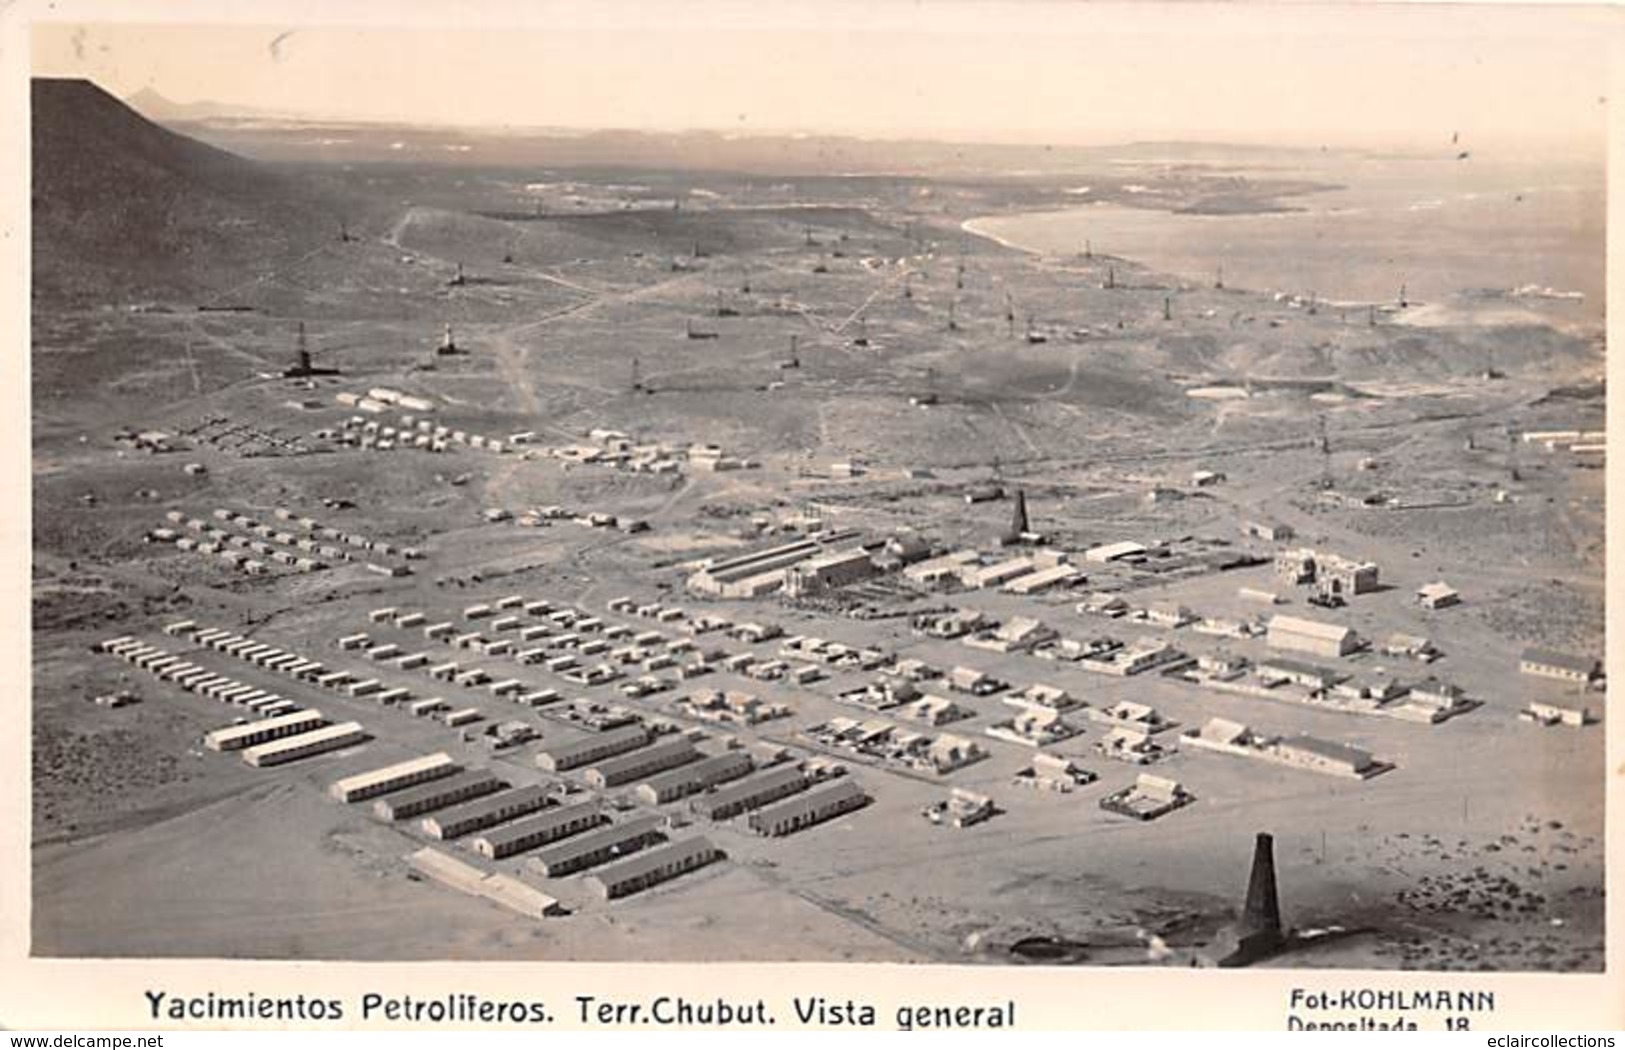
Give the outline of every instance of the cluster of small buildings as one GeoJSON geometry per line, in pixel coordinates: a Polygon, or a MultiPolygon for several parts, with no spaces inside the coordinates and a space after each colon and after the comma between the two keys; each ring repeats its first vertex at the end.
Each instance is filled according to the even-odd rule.
{"type": "Polygon", "coordinates": [[[334,397],[338,404],[375,414],[384,412],[393,406],[413,412],[429,412],[434,410],[434,404],[427,399],[386,387],[373,387],[364,394],[349,392],[339,392],[334,397]]]}
{"type": "MultiPolygon", "coordinates": [[[[166,516],[168,521],[180,528],[158,527],[147,534],[148,541],[173,543],[180,550],[215,556],[232,567],[251,575],[269,575],[273,565],[284,566],[298,572],[314,572],[326,568],[328,564],[315,556],[336,557],[342,554],[337,549],[322,547],[307,537],[299,538],[270,529],[259,538],[227,531],[177,510],[170,510],[166,516]],[[183,534],[181,529],[196,533],[196,537],[183,534]],[[284,543],[293,549],[277,546],[284,543]]],[[[253,528],[244,517],[244,528],[253,528]]]]}
{"type": "Polygon", "coordinates": [[[700,690],[678,701],[673,705],[675,710],[689,717],[712,722],[750,726],[790,715],[793,709],[787,704],[765,702],[753,694],[734,690],[700,690]]]}
{"type": "Polygon", "coordinates": [[[138,669],[150,674],[161,681],[174,683],[178,688],[242,707],[257,717],[271,719],[300,712],[301,705],[276,693],[213,671],[165,649],[129,636],[123,636],[99,643],[97,651],[117,656],[138,669]]]}
{"type": "Polygon", "coordinates": [[[934,735],[900,727],[894,723],[878,719],[865,721],[837,716],[822,724],[808,728],[804,734],[821,744],[872,758],[900,763],[908,767],[944,775],[986,758],[988,752],[973,739],[948,733],[934,735]]]}
{"type": "Polygon", "coordinates": [[[493,524],[510,521],[521,527],[534,528],[542,527],[556,521],[566,521],[587,528],[617,528],[629,534],[647,532],[650,526],[642,519],[622,518],[612,513],[595,511],[574,512],[557,505],[541,505],[525,509],[516,515],[505,507],[488,508],[482,512],[483,521],[493,524]]]}
{"type": "MultiPolygon", "coordinates": [[[[450,426],[411,414],[403,414],[393,425],[352,415],[340,423],[336,431],[320,431],[316,436],[331,439],[340,444],[374,451],[413,450],[441,453],[449,451],[453,446],[480,450],[500,455],[508,451],[513,442],[450,426]]],[[[368,411],[384,411],[384,403],[373,401],[377,407],[368,411]]],[[[369,399],[363,399],[357,406],[365,409],[369,399]]]]}
{"type": "Polygon", "coordinates": [[[1606,455],[1606,430],[1570,430],[1530,431],[1522,434],[1523,443],[1540,443],[1548,451],[1566,450],[1573,454],[1602,456],[1606,455]]]}
{"type": "Polygon", "coordinates": [[[154,540],[174,542],[178,548],[206,553],[217,553],[250,574],[268,574],[271,564],[279,564],[304,572],[317,571],[336,561],[362,562],[372,571],[389,576],[407,575],[411,570],[402,562],[383,561],[396,556],[407,561],[421,559],[424,555],[417,548],[403,547],[322,525],[314,519],[279,507],[273,511],[280,524],[260,522],[240,512],[218,507],[212,513],[214,524],[173,509],[165,514],[168,522],[201,535],[202,540],[194,540],[171,529],[156,529],[149,536],[154,540]]]}
{"type": "Polygon", "coordinates": [[[623,432],[605,428],[596,428],[587,433],[587,443],[556,447],[548,450],[553,457],[570,463],[606,465],[633,472],[656,474],[679,474],[686,467],[692,471],[715,472],[759,468],[760,462],[750,458],[726,454],[720,446],[706,443],[658,442],[639,442],[623,432]]]}
{"type": "MultiPolygon", "coordinates": [[[[203,742],[210,750],[238,752],[245,763],[256,768],[277,765],[363,743],[368,738],[361,724],[352,721],[330,724],[320,711],[306,709],[276,694],[206,668],[156,646],[125,636],[99,643],[96,650],[116,656],[184,690],[240,706],[260,717],[258,721],[241,721],[206,734],[203,742]]],[[[276,670],[293,673],[287,660],[310,663],[271,647],[218,630],[199,630],[189,621],[183,621],[166,632],[176,636],[193,635],[196,641],[276,670]]]]}
{"type": "Polygon", "coordinates": [[[1186,680],[1219,691],[1267,699],[1280,700],[1348,713],[1377,715],[1426,724],[1437,724],[1479,706],[1460,687],[1432,676],[1408,684],[1386,676],[1362,680],[1341,669],[1283,656],[1269,657],[1255,662],[1229,653],[1203,657],[1179,673],[1186,680]]]}

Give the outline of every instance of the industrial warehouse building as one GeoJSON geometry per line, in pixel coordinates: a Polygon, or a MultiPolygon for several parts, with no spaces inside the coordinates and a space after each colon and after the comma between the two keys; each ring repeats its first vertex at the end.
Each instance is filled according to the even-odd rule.
{"type": "Polygon", "coordinates": [[[558,878],[627,856],[661,840],[661,816],[648,813],[621,823],[580,834],[540,849],[526,863],[545,878],[558,878]]]}
{"type": "Polygon", "coordinates": [[[440,752],[341,779],[330,785],[329,793],[332,798],[347,803],[364,800],[460,772],[462,767],[447,754],[440,752]]]}
{"type": "Polygon", "coordinates": [[[714,790],[693,800],[690,807],[694,813],[712,821],[721,821],[802,791],[808,786],[808,779],[802,770],[793,765],[786,764],[769,768],[714,790]]]}
{"type": "Polygon", "coordinates": [[[702,836],[652,848],[605,866],[586,878],[586,883],[606,900],[623,897],[704,866],[720,858],[722,854],[702,836]]]}
{"type": "Polygon", "coordinates": [[[540,768],[554,772],[572,769],[645,746],[650,740],[647,730],[640,724],[622,726],[569,742],[541,749],[537,754],[536,761],[540,768]]]}
{"type": "Polygon", "coordinates": [[[647,747],[601,761],[585,770],[583,778],[589,786],[602,789],[628,783],[692,762],[701,757],[689,739],[680,736],[659,742],[647,747]]]}
{"type": "Polygon", "coordinates": [[[655,775],[637,785],[634,792],[640,801],[650,805],[662,804],[694,794],[750,773],[754,764],[747,753],[736,750],[713,756],[655,775]]]}
{"type": "Polygon", "coordinates": [[[550,804],[546,789],[538,784],[517,788],[459,805],[436,815],[424,818],[421,825],[425,833],[437,839],[449,840],[543,810],[550,804]]]}
{"type": "Polygon", "coordinates": [[[322,726],[325,720],[321,712],[314,710],[305,710],[242,725],[229,726],[209,733],[204,738],[205,745],[211,750],[220,751],[239,750],[270,741],[309,732],[322,726]]]}
{"type": "Polygon", "coordinates": [[[250,766],[265,767],[282,764],[356,744],[367,739],[363,728],[359,723],[351,721],[328,726],[297,735],[275,740],[245,749],[242,753],[243,760],[250,766]]]}
{"type": "Polygon", "coordinates": [[[867,550],[860,547],[813,557],[788,568],[785,580],[785,593],[791,597],[815,596],[834,589],[871,578],[880,572],[867,550]]]}
{"type": "Polygon", "coordinates": [[[816,555],[821,545],[815,540],[802,540],[772,548],[714,562],[688,578],[687,587],[696,593],[719,597],[754,597],[764,586],[769,592],[782,585],[785,568],[816,555]],[[754,585],[746,582],[759,579],[765,582],[754,585]]]}
{"type": "Polygon", "coordinates": [[[1577,656],[1548,649],[1531,648],[1524,651],[1520,659],[1520,671],[1526,674],[1580,684],[1588,684],[1600,674],[1600,665],[1596,659],[1577,656]]]}
{"type": "Polygon", "coordinates": [[[390,821],[408,818],[494,793],[506,787],[506,783],[488,770],[469,770],[396,792],[375,801],[373,806],[374,814],[383,820],[390,821]]]}
{"type": "Polygon", "coordinates": [[[957,580],[965,566],[980,562],[977,551],[965,549],[917,563],[904,569],[903,574],[909,581],[922,586],[935,586],[949,580],[957,580]]]}
{"type": "Polygon", "coordinates": [[[749,824],[752,830],[762,835],[783,836],[860,808],[870,801],[869,796],[850,778],[842,777],[811,789],[799,795],[760,809],[750,815],[749,824]]]}
{"type": "Polygon", "coordinates": [[[489,830],[473,841],[473,849],[489,859],[499,859],[559,840],[597,826],[606,821],[595,800],[549,809],[500,827],[489,830]]]}
{"type": "Polygon", "coordinates": [[[1324,657],[1340,657],[1356,651],[1360,646],[1360,640],[1351,628],[1289,616],[1277,615],[1270,619],[1266,642],[1274,648],[1305,652],[1324,657]]]}

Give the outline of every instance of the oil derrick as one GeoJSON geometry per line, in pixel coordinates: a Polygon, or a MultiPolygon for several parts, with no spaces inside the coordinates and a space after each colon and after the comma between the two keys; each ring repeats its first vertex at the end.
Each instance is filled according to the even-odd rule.
{"type": "Polygon", "coordinates": [[[451,325],[447,323],[444,327],[442,340],[436,349],[436,356],[448,356],[457,355],[463,352],[457,345],[454,338],[451,325]]]}
{"type": "Polygon", "coordinates": [[[749,272],[748,269],[743,272],[740,288],[740,293],[744,295],[750,295],[752,290],[749,272]]]}
{"type": "Polygon", "coordinates": [[[1007,290],[1004,297],[1005,299],[1005,309],[1007,324],[1007,334],[1013,336],[1016,318],[1015,311],[1011,297],[1007,290]]]}
{"type": "Polygon", "coordinates": [[[1308,314],[1315,315],[1318,313],[1318,304],[1316,292],[1312,291],[1309,294],[1307,309],[1308,314]]]}
{"type": "Polygon", "coordinates": [[[1083,256],[1086,259],[1093,259],[1092,250],[1092,243],[1086,238],[1083,256]]]}
{"type": "Polygon", "coordinates": [[[1171,306],[1171,297],[1165,295],[1163,303],[1163,311],[1162,316],[1165,321],[1171,321],[1172,317],[1171,306]]]}
{"type": "Polygon", "coordinates": [[[798,337],[794,332],[790,336],[790,355],[788,359],[780,363],[780,369],[800,369],[801,365],[799,358],[798,345],[798,337]]]}
{"type": "Polygon", "coordinates": [[[346,221],[340,220],[339,241],[342,243],[349,243],[354,239],[349,232],[346,221]]]}
{"type": "Polygon", "coordinates": [[[300,378],[325,375],[338,375],[340,370],[330,367],[319,367],[315,365],[307,344],[305,324],[300,322],[297,329],[296,358],[295,363],[283,371],[284,378],[300,378]]]}
{"type": "Polygon", "coordinates": [[[459,287],[466,284],[466,278],[464,272],[463,264],[459,262],[454,276],[448,280],[448,286],[459,287]]]}
{"type": "Polygon", "coordinates": [[[1107,278],[1102,287],[1109,290],[1117,287],[1116,282],[1115,267],[1108,267],[1108,273],[1107,278]]]}
{"type": "Polygon", "coordinates": [[[1035,320],[1033,314],[1028,314],[1026,320],[1026,327],[1025,338],[1027,343],[1032,344],[1042,344],[1047,342],[1048,338],[1046,334],[1038,330],[1035,326],[1035,320]]]}
{"type": "Polygon", "coordinates": [[[634,393],[648,392],[642,379],[639,359],[635,356],[631,359],[630,374],[630,390],[634,393]]]}
{"type": "Polygon", "coordinates": [[[1243,912],[1237,931],[1236,950],[1220,961],[1219,966],[1230,967],[1245,966],[1280,951],[1287,943],[1280,912],[1273,854],[1273,837],[1268,833],[1259,832],[1255,841],[1255,848],[1243,912]]]}
{"type": "Polygon", "coordinates": [[[957,262],[956,271],[956,280],[955,284],[956,290],[963,290],[964,286],[965,265],[962,258],[957,262]]]}
{"type": "Polygon", "coordinates": [[[911,300],[913,297],[911,279],[911,275],[905,274],[902,296],[906,300],[911,300]]]}
{"type": "Polygon", "coordinates": [[[859,317],[859,335],[852,340],[852,345],[858,347],[868,347],[870,344],[867,334],[867,322],[866,317],[859,317]]]}
{"type": "Polygon", "coordinates": [[[1398,306],[1403,309],[1409,306],[1406,283],[1402,283],[1399,291],[1398,300],[1398,306]]]}
{"type": "Polygon", "coordinates": [[[1216,268],[1214,287],[1217,290],[1224,290],[1224,281],[1222,264],[1216,268]]]}
{"type": "Polygon", "coordinates": [[[955,331],[959,330],[959,325],[957,321],[957,298],[950,301],[947,325],[948,331],[955,331]]]}
{"type": "Polygon", "coordinates": [[[717,303],[715,312],[717,317],[734,317],[738,316],[739,311],[735,308],[725,302],[722,291],[719,289],[716,294],[717,303]]]}

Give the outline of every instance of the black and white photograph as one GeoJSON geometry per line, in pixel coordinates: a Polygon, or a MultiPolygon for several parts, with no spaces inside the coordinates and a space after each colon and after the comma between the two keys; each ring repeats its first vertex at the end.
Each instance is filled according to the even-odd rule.
{"type": "Polygon", "coordinates": [[[1476,4],[652,3],[507,7],[511,24],[437,17],[433,4],[351,21],[38,17],[28,28],[28,403],[31,545],[27,714],[28,950],[33,959],[887,964],[1603,974],[1606,906],[1605,348],[1610,9],[1476,4]]]}

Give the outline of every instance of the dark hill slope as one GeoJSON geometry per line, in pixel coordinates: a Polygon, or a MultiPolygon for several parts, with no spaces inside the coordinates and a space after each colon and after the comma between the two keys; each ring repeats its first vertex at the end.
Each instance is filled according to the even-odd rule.
{"type": "Polygon", "coordinates": [[[87,80],[35,79],[32,84],[32,191],[34,291],[36,299],[117,302],[138,298],[191,297],[207,302],[333,239],[341,209],[322,185],[276,171],[158,127],[87,80]]]}

